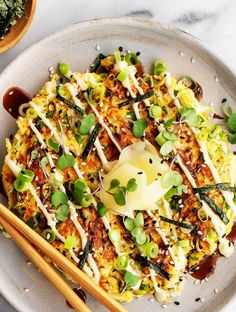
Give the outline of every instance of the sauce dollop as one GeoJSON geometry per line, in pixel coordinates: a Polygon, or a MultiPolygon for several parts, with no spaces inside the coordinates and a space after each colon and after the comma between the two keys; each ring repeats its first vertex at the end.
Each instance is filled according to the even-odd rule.
{"type": "Polygon", "coordinates": [[[7,90],[3,97],[3,105],[5,109],[13,118],[17,119],[19,115],[19,107],[23,104],[29,102],[30,98],[31,98],[29,94],[20,88],[18,87],[12,87],[7,90]]]}
{"type": "Polygon", "coordinates": [[[193,277],[200,280],[204,279],[210,276],[214,273],[217,261],[220,257],[220,255],[218,254],[214,254],[212,255],[207,257],[198,265],[199,269],[193,273],[191,273],[192,277],[193,277]]]}

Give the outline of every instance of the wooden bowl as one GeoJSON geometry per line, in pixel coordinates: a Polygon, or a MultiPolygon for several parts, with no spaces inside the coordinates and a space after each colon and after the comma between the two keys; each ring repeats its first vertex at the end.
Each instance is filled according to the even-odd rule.
{"type": "Polygon", "coordinates": [[[36,0],[27,0],[26,3],[25,13],[23,17],[17,21],[17,22],[10,30],[4,38],[4,39],[0,40],[0,53],[2,53],[10,49],[14,46],[20,41],[27,31],[32,21],[34,14],[36,6],[36,0]]]}

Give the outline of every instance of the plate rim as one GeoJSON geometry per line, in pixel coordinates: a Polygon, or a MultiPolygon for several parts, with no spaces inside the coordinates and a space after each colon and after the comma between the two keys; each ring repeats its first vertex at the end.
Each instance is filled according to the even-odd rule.
{"type": "MultiPolygon", "coordinates": [[[[228,65],[225,64],[223,58],[215,54],[215,52],[210,49],[206,46],[204,42],[195,36],[175,26],[166,24],[153,19],[135,17],[125,16],[126,17],[103,18],[91,19],[77,22],[62,28],[36,41],[31,44],[26,48],[9,63],[3,70],[0,74],[0,82],[8,73],[15,65],[22,58],[33,50],[39,46],[64,35],[71,31],[71,30],[90,27],[99,24],[120,24],[127,23],[134,27],[138,25],[142,26],[148,26],[157,28],[171,33],[175,33],[179,36],[186,41],[190,42],[198,49],[204,52],[213,59],[213,61],[220,65],[222,69],[230,75],[236,85],[236,71],[231,70],[228,65]]],[[[26,312],[25,308],[19,307],[19,302],[13,297],[3,288],[0,282],[0,293],[9,303],[13,307],[20,312],[26,312]]],[[[236,303],[236,294],[230,298],[227,302],[219,311],[224,312],[229,308],[234,303],[236,303]]]]}

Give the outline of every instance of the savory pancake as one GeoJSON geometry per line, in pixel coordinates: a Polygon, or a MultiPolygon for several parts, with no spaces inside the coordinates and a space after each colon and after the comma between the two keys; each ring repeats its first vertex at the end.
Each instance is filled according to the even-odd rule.
{"type": "Polygon", "coordinates": [[[9,208],[26,223],[87,274],[113,297],[122,301],[130,301],[135,296],[154,294],[158,301],[165,302],[182,293],[187,271],[193,272],[205,258],[218,252],[227,257],[233,253],[233,244],[226,238],[232,229],[234,217],[235,168],[236,160],[227,143],[227,132],[212,121],[213,109],[201,103],[203,91],[200,85],[189,77],[175,78],[166,70],[166,64],[162,61],[155,61],[153,74],[144,74],[143,67],[136,54],[128,52],[123,56],[116,50],[113,55],[105,56],[100,54],[86,73],[72,72],[66,63],[59,64],[60,75],[54,74],[41,90],[27,105],[27,112],[17,118],[18,130],[13,139],[6,139],[7,153],[2,172],[3,182],[9,201],[9,208]]]}

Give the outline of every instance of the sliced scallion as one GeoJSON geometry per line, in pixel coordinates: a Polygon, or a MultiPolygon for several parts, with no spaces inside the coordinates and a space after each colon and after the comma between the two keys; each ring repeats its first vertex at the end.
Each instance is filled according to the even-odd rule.
{"type": "Polygon", "coordinates": [[[56,234],[50,229],[45,229],[42,233],[43,238],[49,242],[50,243],[54,242],[56,238],[56,234]]]}
{"type": "Polygon", "coordinates": [[[73,249],[74,246],[76,241],[76,237],[69,235],[68,235],[64,244],[64,249],[70,250],[73,249]]]}
{"type": "Polygon", "coordinates": [[[165,62],[161,60],[157,60],[157,62],[156,60],[153,67],[153,71],[154,75],[159,75],[164,72],[166,71],[167,67],[165,62]]]}
{"type": "Polygon", "coordinates": [[[120,270],[125,270],[128,266],[129,260],[129,256],[128,254],[124,254],[120,256],[115,260],[115,261],[114,265],[115,269],[120,270]]]}
{"type": "Polygon", "coordinates": [[[132,52],[128,52],[125,56],[125,61],[129,64],[127,65],[132,65],[136,66],[138,63],[138,58],[136,54],[132,52]]]}

